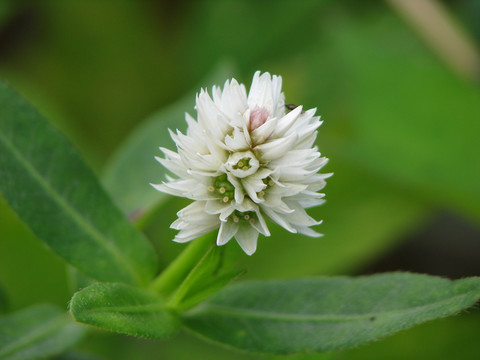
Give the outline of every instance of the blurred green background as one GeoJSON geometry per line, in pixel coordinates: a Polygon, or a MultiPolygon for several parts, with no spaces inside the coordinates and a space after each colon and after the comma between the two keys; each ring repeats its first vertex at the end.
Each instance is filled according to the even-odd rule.
{"type": "MultiPolygon", "coordinates": [[[[139,134],[134,129],[146,119],[167,119],[169,126],[184,128],[183,111],[193,112],[195,90],[233,76],[248,86],[255,69],[282,75],[287,102],[316,108],[324,120],[317,143],[321,152],[331,160],[325,171],[335,172],[325,189],[327,204],[312,210],[313,217],[325,219],[319,230],[326,235],[318,240],[291,235],[274,227],[271,238],[259,240],[258,252],[250,258],[243,256],[240,264],[248,269],[247,279],[366,273],[399,270],[417,271],[455,278],[480,274],[480,65],[477,47],[480,37],[480,3],[475,0],[433,2],[439,13],[414,8],[399,10],[399,4],[412,1],[242,1],[238,0],[184,1],[0,1],[0,77],[9,81],[73,142],[121,207],[129,191],[128,180],[108,173],[128,143],[139,134]],[[445,22],[438,30],[434,25],[438,15],[445,22]],[[440,45],[428,33],[438,34],[440,45]],[[448,37],[451,28],[458,37],[448,37]],[[469,51],[460,51],[463,42],[469,51]]],[[[38,302],[52,302],[65,308],[71,295],[66,265],[39,242],[0,198],[0,312],[10,312],[38,302]]],[[[324,355],[301,355],[293,359],[480,359],[480,312],[474,309],[457,317],[429,323],[357,349],[324,355]]],[[[188,334],[181,334],[171,341],[146,341],[99,332],[93,333],[64,359],[80,359],[81,354],[97,354],[104,359],[251,359],[266,358],[231,352],[203,342],[188,334]]],[[[172,242],[173,232],[166,229],[185,202],[174,198],[166,200],[145,231],[156,247],[163,267],[183,248],[172,242]]],[[[158,134],[158,144],[137,156],[162,171],[152,157],[159,154],[156,146],[174,147],[164,130],[158,134]]],[[[150,191],[148,182],[161,182],[161,177],[145,180],[146,195],[150,191]]],[[[135,179],[135,167],[128,176],[135,179]]]]}

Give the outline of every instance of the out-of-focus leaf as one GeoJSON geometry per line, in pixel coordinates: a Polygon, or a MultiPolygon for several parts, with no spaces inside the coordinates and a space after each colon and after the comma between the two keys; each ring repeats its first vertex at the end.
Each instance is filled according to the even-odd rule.
{"type": "Polygon", "coordinates": [[[53,358],[52,360],[105,360],[105,358],[96,356],[97,355],[86,354],[75,352],[67,352],[65,353],[60,355],[53,358]]]}
{"type": "Polygon", "coordinates": [[[306,352],[321,352],[347,348],[378,339],[423,322],[453,314],[474,304],[480,297],[480,278],[470,278],[454,281],[431,276],[407,273],[387,273],[366,277],[352,278],[342,277],[248,282],[228,287],[183,317],[184,324],[190,329],[208,339],[243,350],[260,353],[287,354],[306,352]]]}
{"type": "Polygon", "coordinates": [[[160,104],[168,103],[190,88],[192,79],[181,76],[183,70],[175,66],[180,56],[175,50],[180,44],[175,37],[183,32],[183,24],[188,11],[175,11],[169,4],[142,2],[73,2],[69,1],[35,2],[12,0],[13,4],[24,3],[27,17],[4,39],[15,45],[9,55],[3,53],[0,72],[24,93],[32,94],[28,98],[40,105],[43,113],[61,129],[79,147],[91,166],[97,171],[122,138],[126,136],[136,122],[158,108],[160,104]]]}
{"type": "Polygon", "coordinates": [[[381,12],[365,17],[349,18],[345,21],[335,22],[335,31],[329,31],[332,46],[331,50],[348,81],[349,112],[351,116],[350,133],[344,144],[338,147],[345,158],[371,172],[382,176],[393,184],[401,184],[419,197],[441,206],[452,206],[478,221],[480,217],[480,167],[478,163],[480,124],[480,93],[477,87],[458,78],[445,67],[415,37],[400,20],[385,12],[381,12]]]}
{"type": "Polygon", "coordinates": [[[54,129],[37,111],[6,84],[0,83],[0,189],[10,205],[29,226],[38,237],[48,244],[50,248],[84,273],[96,279],[107,281],[119,281],[138,284],[144,284],[150,280],[156,270],[156,260],[153,249],[147,240],[131,225],[111,202],[93,175],[67,140],[54,129]]]}
{"type": "Polygon", "coordinates": [[[37,305],[0,318],[0,359],[11,360],[22,360],[37,359],[57,354],[72,346],[79,341],[85,332],[86,328],[74,323],[65,312],[56,307],[49,305],[37,305]]]}
{"type": "Polygon", "coordinates": [[[222,85],[232,74],[231,66],[224,64],[219,67],[203,81],[201,85],[179,101],[151,116],[134,131],[117,151],[106,167],[103,178],[103,183],[118,205],[125,213],[130,214],[134,217],[138,217],[159,205],[167,196],[152,188],[149,183],[159,183],[165,179],[166,169],[155,160],[155,156],[163,156],[158,147],[173,148],[174,144],[167,129],[184,131],[186,127],[185,113],[194,111],[195,94],[200,88],[215,85],[222,85]]]}
{"type": "Polygon", "coordinates": [[[139,337],[160,339],[168,337],[177,331],[180,325],[178,318],[166,309],[162,299],[155,293],[118,283],[96,283],[76,293],[73,297],[70,304],[70,310],[76,321],[100,327],[110,331],[139,337]]]}
{"type": "Polygon", "coordinates": [[[245,1],[225,0],[214,0],[216,1],[199,2],[193,3],[193,13],[192,26],[190,36],[185,39],[185,56],[180,60],[185,62],[183,67],[188,71],[200,72],[211,64],[211,59],[222,58],[226,56],[233,58],[242,69],[248,68],[252,73],[246,76],[249,81],[255,70],[272,70],[264,67],[271,65],[273,59],[296,53],[301,49],[311,47],[312,37],[305,34],[312,34],[318,27],[319,16],[329,1],[307,0],[294,2],[288,1],[277,1],[274,6],[268,2],[249,0],[245,1]],[[190,54],[199,54],[194,59],[195,66],[191,66],[190,54]],[[240,20],[232,22],[232,16],[240,20]]]}
{"type": "Polygon", "coordinates": [[[3,288],[0,283],[0,314],[4,313],[7,310],[8,306],[8,297],[6,292],[4,288],[3,288]]]}
{"type": "MultiPolygon", "coordinates": [[[[288,360],[329,360],[333,358],[334,353],[314,353],[312,354],[297,354],[288,356],[288,360]]],[[[280,355],[278,356],[274,356],[267,358],[270,360],[281,360],[285,359],[285,356],[280,355]]]]}
{"type": "Polygon", "coordinates": [[[66,263],[43,245],[32,233],[7,204],[1,195],[0,197],[0,227],[1,231],[0,250],[0,281],[8,294],[9,310],[16,310],[40,303],[48,303],[63,306],[67,303],[71,296],[67,288],[65,272],[66,263]]]}
{"type": "Polygon", "coordinates": [[[76,292],[94,283],[95,283],[95,281],[79,272],[76,268],[69,266],[67,266],[66,270],[66,274],[68,282],[69,288],[71,294],[76,292]]]}

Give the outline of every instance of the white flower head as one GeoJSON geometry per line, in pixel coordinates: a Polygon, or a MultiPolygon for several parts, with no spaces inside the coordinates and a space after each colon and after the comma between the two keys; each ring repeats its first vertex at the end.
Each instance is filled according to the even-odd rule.
{"type": "Polygon", "coordinates": [[[256,71],[248,96],[244,85],[233,79],[225,83],[223,90],[213,86],[211,98],[203,88],[196,98],[197,121],[186,113],[188,128],[186,134],[170,132],[177,148],[177,152],[161,148],[166,157],[156,159],[178,178],[167,178],[167,182],[153,186],[158,190],[172,195],[189,198],[195,201],[177,213],[178,219],[170,226],[180,231],[173,240],[177,242],[187,242],[218,228],[217,245],[225,245],[233,236],[248,256],[256,251],[258,233],[271,236],[264,217],[269,218],[290,232],[303,234],[314,237],[319,236],[310,226],[321,224],[306,214],[305,209],[321,204],[325,195],[317,192],[325,186],[325,179],[332,174],[317,173],[329,160],[321,156],[314,144],[321,121],[315,114],[316,109],[305,110],[300,106],[286,112],[284,96],[281,90],[282,77],[256,71]]]}

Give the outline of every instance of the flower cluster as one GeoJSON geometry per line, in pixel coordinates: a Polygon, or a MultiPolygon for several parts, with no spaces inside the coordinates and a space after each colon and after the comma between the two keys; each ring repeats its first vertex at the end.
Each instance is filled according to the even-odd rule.
{"type": "Polygon", "coordinates": [[[195,201],[177,213],[178,218],[170,227],[180,230],[173,241],[187,242],[218,228],[217,245],[225,245],[233,236],[248,256],[256,251],[258,234],[271,235],[264,219],[268,217],[291,233],[299,233],[314,237],[320,235],[309,227],[320,223],[308,215],[304,209],[323,203],[323,194],[317,192],[325,186],[325,178],[331,175],[317,173],[329,160],[321,156],[314,144],[321,121],[315,114],[316,109],[303,110],[302,106],[286,108],[284,96],[281,90],[282,80],[280,76],[255,72],[248,96],[244,85],[234,79],[226,82],[223,89],[212,87],[212,98],[203,88],[196,98],[197,121],[186,113],[188,128],[186,134],[169,132],[177,147],[177,153],[161,147],[166,158],[155,158],[178,178],[167,177],[168,181],[154,186],[157,190],[173,195],[189,198],[195,201]]]}

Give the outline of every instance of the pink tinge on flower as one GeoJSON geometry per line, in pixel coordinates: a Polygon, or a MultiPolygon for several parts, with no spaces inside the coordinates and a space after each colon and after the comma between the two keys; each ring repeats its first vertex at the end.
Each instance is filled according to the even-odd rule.
{"type": "Polygon", "coordinates": [[[251,111],[250,118],[250,131],[254,131],[257,128],[264,124],[267,120],[269,116],[269,114],[268,110],[262,107],[263,108],[256,107],[255,109],[251,111]]]}

